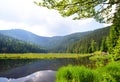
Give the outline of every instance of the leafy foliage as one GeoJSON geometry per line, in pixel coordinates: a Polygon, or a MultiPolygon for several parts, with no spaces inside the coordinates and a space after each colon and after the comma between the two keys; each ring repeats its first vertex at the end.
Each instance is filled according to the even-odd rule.
{"type": "Polygon", "coordinates": [[[64,16],[69,16],[73,15],[75,16],[74,19],[89,18],[94,17],[97,21],[101,22],[105,22],[112,21],[113,14],[111,14],[113,4],[114,5],[116,5],[116,8],[120,6],[119,5],[120,1],[118,0],[108,0],[110,1],[106,0],[43,0],[40,2],[36,2],[34,3],[40,6],[47,7],[49,9],[53,9],[58,10],[61,15],[64,16]]]}

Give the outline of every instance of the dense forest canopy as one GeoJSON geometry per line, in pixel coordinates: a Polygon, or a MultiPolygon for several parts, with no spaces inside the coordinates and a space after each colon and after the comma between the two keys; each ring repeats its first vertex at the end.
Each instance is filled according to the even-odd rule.
{"type": "Polygon", "coordinates": [[[70,53],[92,53],[96,51],[101,51],[99,50],[106,52],[107,50],[106,42],[108,42],[106,40],[109,34],[110,27],[104,27],[106,28],[99,29],[94,31],[83,37],[83,38],[76,42],[74,42],[70,44],[68,45],[70,46],[68,46],[66,51],[70,53]],[[103,41],[104,39],[104,43],[103,41]]]}
{"type": "Polygon", "coordinates": [[[35,45],[31,43],[30,43],[20,40],[15,39],[11,37],[0,34],[0,53],[44,53],[48,51],[39,46],[35,45]]]}

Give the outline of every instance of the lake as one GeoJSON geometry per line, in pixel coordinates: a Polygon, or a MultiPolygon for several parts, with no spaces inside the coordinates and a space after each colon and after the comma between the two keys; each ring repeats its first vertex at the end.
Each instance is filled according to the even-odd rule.
{"type": "MultiPolygon", "coordinates": [[[[94,66],[94,62],[90,61],[89,58],[90,57],[83,57],[78,59],[72,58],[64,58],[48,59],[0,59],[0,74],[1,80],[12,80],[9,82],[20,82],[18,81],[22,79],[20,78],[25,79],[26,77],[30,77],[33,76],[34,78],[38,76],[40,78],[40,77],[43,78],[43,76],[48,77],[53,77],[53,79],[51,79],[52,81],[55,80],[55,74],[58,69],[63,66],[72,65],[83,65],[87,67],[93,68],[94,66]],[[6,79],[8,78],[13,78],[11,79],[6,79]],[[49,76],[46,76],[47,75],[49,76]]],[[[27,82],[34,82],[32,79],[28,79],[28,80],[32,80],[27,82]]],[[[44,81],[40,81],[40,80],[38,82],[47,82],[43,80],[44,81]]],[[[26,82],[26,81],[22,81],[25,82],[26,82]]],[[[38,81],[35,81],[36,82],[38,81]]]]}

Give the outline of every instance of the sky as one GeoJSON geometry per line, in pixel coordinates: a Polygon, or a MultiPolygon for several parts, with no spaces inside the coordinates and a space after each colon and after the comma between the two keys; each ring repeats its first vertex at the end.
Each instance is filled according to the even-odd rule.
{"type": "Polygon", "coordinates": [[[0,30],[15,29],[23,29],[31,32],[41,36],[46,36],[50,37],[55,36],[62,36],[77,32],[82,32],[94,30],[100,28],[105,27],[108,25],[106,24],[101,24],[97,22],[92,18],[86,19],[76,20],[72,20],[72,17],[68,17],[64,18],[57,12],[59,11],[53,10],[49,10],[49,9],[38,6],[35,3],[34,5],[34,1],[40,1],[38,0],[0,0],[0,30]]]}

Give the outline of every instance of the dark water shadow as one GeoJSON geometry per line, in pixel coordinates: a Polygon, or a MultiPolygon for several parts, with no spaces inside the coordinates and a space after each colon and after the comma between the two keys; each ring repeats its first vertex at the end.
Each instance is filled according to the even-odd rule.
{"type": "MultiPolygon", "coordinates": [[[[87,67],[93,68],[94,66],[94,62],[90,61],[89,58],[90,57],[84,57],[80,58],[76,58],[78,59],[74,58],[66,58],[50,59],[42,59],[32,60],[30,61],[29,59],[28,65],[25,61],[25,60],[20,60],[20,59],[16,61],[22,62],[23,61],[25,62],[25,65],[21,66],[23,65],[21,65],[17,67],[16,66],[15,67],[16,63],[15,61],[17,60],[12,59],[14,60],[9,60],[9,66],[11,66],[10,69],[4,69],[4,71],[0,71],[0,77],[14,78],[18,78],[26,76],[38,71],[49,70],[57,71],[60,67],[66,66],[70,64],[71,65],[83,65],[87,67]]],[[[5,60],[1,62],[6,62],[6,60],[5,60]]],[[[26,61],[28,61],[27,58],[26,61]]],[[[4,68],[5,68],[5,67],[1,67],[4,68]]],[[[4,66],[4,64],[2,65],[4,66]]],[[[8,63],[8,60],[7,61],[8,63]]]]}

